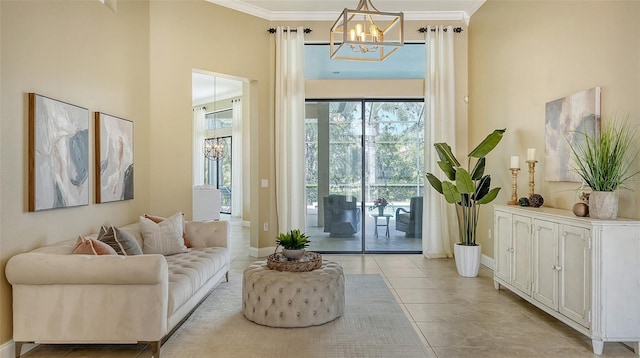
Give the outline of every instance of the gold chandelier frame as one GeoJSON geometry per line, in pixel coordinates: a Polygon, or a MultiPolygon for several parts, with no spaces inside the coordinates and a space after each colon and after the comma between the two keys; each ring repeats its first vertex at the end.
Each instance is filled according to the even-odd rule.
{"type": "Polygon", "coordinates": [[[382,12],[377,10],[369,0],[360,0],[356,10],[351,10],[345,8],[330,30],[330,53],[331,59],[366,61],[383,61],[404,45],[404,16],[402,12],[382,12]]]}

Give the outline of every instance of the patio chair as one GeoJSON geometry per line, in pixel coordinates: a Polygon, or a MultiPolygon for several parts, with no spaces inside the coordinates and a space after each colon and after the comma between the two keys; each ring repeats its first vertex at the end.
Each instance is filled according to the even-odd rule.
{"type": "Polygon", "coordinates": [[[403,208],[398,208],[396,211],[396,230],[405,232],[405,237],[413,238],[422,236],[422,226],[423,204],[423,196],[413,197],[410,200],[410,206],[409,211],[403,208]]]}
{"type": "Polygon", "coordinates": [[[357,207],[357,202],[356,198],[352,196],[338,195],[333,194],[323,198],[324,210],[324,232],[329,232],[331,237],[346,238],[351,237],[360,230],[360,208],[357,207]]]}

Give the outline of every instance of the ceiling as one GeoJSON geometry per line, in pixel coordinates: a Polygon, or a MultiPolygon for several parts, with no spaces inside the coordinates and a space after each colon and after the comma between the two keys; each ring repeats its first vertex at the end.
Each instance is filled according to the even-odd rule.
{"type": "Polygon", "coordinates": [[[196,72],[192,72],[192,100],[193,106],[197,106],[212,102],[215,100],[219,101],[235,97],[238,97],[242,95],[242,81],[234,79],[196,72]],[[215,80],[215,98],[214,95],[214,78],[215,80]]]}
{"type": "MultiPolygon", "coordinates": [[[[301,21],[305,20],[328,21],[334,21],[345,8],[355,9],[358,4],[358,0],[325,0],[321,1],[315,0],[207,0],[207,1],[249,14],[272,21],[301,21]]],[[[406,20],[464,20],[468,23],[470,17],[487,0],[371,0],[372,4],[380,11],[396,12],[403,11],[406,20]]]]}

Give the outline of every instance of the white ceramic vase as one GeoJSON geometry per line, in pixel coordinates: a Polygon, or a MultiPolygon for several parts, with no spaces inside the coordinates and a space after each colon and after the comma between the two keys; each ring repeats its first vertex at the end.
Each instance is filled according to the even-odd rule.
{"type": "Polygon", "coordinates": [[[597,219],[607,219],[611,220],[617,218],[618,208],[618,191],[608,192],[594,191],[589,194],[589,217],[597,219]]]}
{"type": "Polygon", "coordinates": [[[306,250],[302,249],[298,250],[284,249],[283,247],[282,253],[284,256],[290,260],[297,260],[301,259],[304,255],[306,250]]]}
{"type": "Polygon", "coordinates": [[[465,277],[476,277],[478,273],[480,264],[481,252],[481,245],[473,246],[469,246],[463,245],[456,243],[454,246],[454,253],[456,265],[457,270],[459,275],[465,277]]]}

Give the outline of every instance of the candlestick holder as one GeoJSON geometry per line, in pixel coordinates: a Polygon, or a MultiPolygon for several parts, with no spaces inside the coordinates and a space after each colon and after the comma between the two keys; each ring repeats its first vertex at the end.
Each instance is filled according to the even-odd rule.
{"type": "Polygon", "coordinates": [[[535,183],[534,177],[535,171],[535,166],[537,162],[537,160],[527,160],[529,172],[529,196],[533,195],[535,193],[534,189],[535,183]]]}
{"type": "Polygon", "coordinates": [[[520,171],[520,168],[510,168],[512,175],[512,191],[511,200],[507,201],[507,205],[516,205],[518,204],[517,191],[517,181],[518,171],[520,171]]]}

